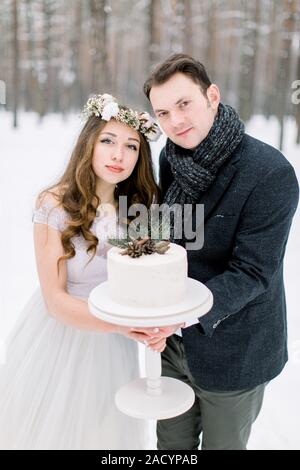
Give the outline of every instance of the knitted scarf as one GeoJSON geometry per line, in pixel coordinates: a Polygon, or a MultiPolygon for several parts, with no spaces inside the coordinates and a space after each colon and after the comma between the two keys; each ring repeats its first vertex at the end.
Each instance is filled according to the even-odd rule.
{"type": "Polygon", "coordinates": [[[231,106],[220,103],[218,113],[210,130],[207,136],[197,147],[194,151],[187,150],[177,145],[168,138],[166,145],[166,158],[170,164],[174,179],[165,196],[164,203],[170,205],[177,203],[181,204],[190,203],[197,203],[202,193],[208,190],[214,181],[219,169],[230,156],[242,140],[244,133],[244,125],[237,113],[231,106]]]}

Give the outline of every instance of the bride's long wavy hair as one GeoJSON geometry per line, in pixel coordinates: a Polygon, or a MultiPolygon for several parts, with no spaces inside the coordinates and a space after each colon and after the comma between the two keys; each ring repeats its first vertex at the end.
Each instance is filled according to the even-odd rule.
{"type": "MultiPolygon", "coordinates": [[[[92,167],[93,152],[98,137],[107,122],[95,116],[91,116],[85,124],[79,136],[66,170],[57,182],[44,190],[38,195],[37,206],[41,204],[45,196],[50,193],[57,200],[57,204],[53,209],[58,206],[64,209],[68,215],[67,225],[61,234],[61,238],[65,256],[60,257],[57,262],[57,267],[59,272],[59,262],[75,257],[75,249],[71,238],[82,235],[88,243],[87,253],[92,253],[92,258],[96,255],[98,239],[90,230],[95,217],[97,208],[101,202],[96,193],[96,176],[92,167]]],[[[118,183],[114,194],[116,202],[120,196],[127,196],[127,206],[137,203],[143,204],[149,209],[152,203],[157,203],[160,199],[160,190],[155,180],[150,147],[143,134],[139,133],[140,141],[139,157],[132,173],[127,179],[118,183]]],[[[123,110],[127,108],[122,106],[123,110]]]]}

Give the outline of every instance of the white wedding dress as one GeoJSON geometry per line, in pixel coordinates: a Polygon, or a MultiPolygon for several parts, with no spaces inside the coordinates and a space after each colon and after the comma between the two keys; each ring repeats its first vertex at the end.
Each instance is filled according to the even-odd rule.
{"type": "MultiPolygon", "coordinates": [[[[0,367],[0,449],[135,449],[146,449],[147,427],[144,421],[130,418],[118,411],[114,403],[115,392],[123,385],[139,376],[138,353],[137,343],[120,335],[84,331],[65,325],[48,313],[39,287],[25,306],[7,341],[6,363],[0,367]]],[[[86,265],[91,256],[86,253],[86,242],[82,236],[73,239],[77,255],[67,262],[68,282],[67,287],[69,294],[86,300],[91,289],[107,278],[106,265],[107,237],[112,235],[116,220],[111,215],[101,216],[97,215],[91,229],[99,238],[97,254],[90,263],[86,265]]],[[[64,228],[67,215],[63,209],[55,208],[49,213],[51,206],[48,202],[34,212],[33,222],[46,224],[60,231],[64,228]]]]}

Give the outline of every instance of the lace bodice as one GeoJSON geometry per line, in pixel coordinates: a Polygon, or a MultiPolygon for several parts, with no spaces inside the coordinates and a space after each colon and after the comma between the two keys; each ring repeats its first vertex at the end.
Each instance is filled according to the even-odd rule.
{"type": "MultiPolygon", "coordinates": [[[[92,258],[92,254],[87,254],[86,250],[89,244],[82,235],[70,239],[74,245],[76,253],[75,257],[67,261],[67,291],[74,296],[83,298],[87,298],[91,290],[96,286],[107,279],[107,269],[106,262],[107,252],[110,247],[106,240],[111,237],[116,237],[117,233],[121,230],[117,222],[116,216],[105,214],[100,214],[98,210],[90,230],[98,237],[99,242],[97,248],[97,252],[93,259],[88,263],[88,261],[92,258]]],[[[67,227],[68,213],[60,207],[55,207],[54,203],[48,201],[44,201],[39,208],[34,209],[32,221],[35,223],[40,223],[45,224],[61,232],[67,227]]]]}

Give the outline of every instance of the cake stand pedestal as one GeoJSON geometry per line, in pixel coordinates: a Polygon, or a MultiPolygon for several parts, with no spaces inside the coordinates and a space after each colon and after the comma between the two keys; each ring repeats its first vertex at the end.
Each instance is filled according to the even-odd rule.
{"type": "MultiPolygon", "coordinates": [[[[167,377],[161,377],[161,355],[147,347],[145,356],[146,378],[139,378],[124,386],[116,393],[115,402],[120,411],[132,417],[144,419],[146,418],[160,420],[177,416],[185,412],[193,405],[195,398],[194,392],[192,388],[179,380],[167,377]]],[[[195,320],[205,314],[211,309],[213,302],[213,297],[211,292],[208,288],[198,281],[188,278],[186,297],[181,302],[164,308],[134,308],[124,306],[113,301],[110,295],[108,281],[102,283],[91,291],[88,301],[89,311],[97,317],[105,321],[113,324],[131,327],[150,327],[169,326],[195,320]]]]}

